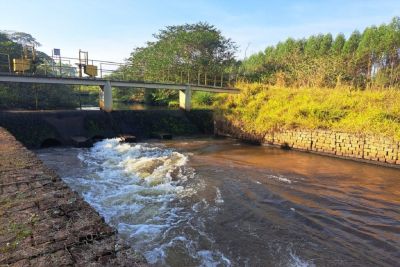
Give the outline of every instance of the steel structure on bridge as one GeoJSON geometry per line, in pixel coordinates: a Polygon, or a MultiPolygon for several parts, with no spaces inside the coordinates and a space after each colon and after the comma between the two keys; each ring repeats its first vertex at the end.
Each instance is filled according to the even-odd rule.
{"type": "Polygon", "coordinates": [[[158,70],[156,76],[143,65],[134,65],[130,62],[123,63],[92,59],[87,58],[89,53],[79,50],[79,58],[67,57],[61,57],[57,48],[57,53],[52,52],[52,57],[45,57],[37,61],[36,50],[32,48],[33,52],[31,58],[27,53],[21,58],[13,58],[12,61],[8,54],[0,53],[4,58],[7,57],[7,62],[0,60],[0,73],[8,71],[9,74],[17,73],[25,75],[30,74],[48,77],[52,77],[71,78],[75,77],[84,78],[91,78],[147,81],[167,83],[173,83],[210,86],[217,87],[226,87],[234,81],[238,80],[238,73],[233,71],[213,71],[201,69],[199,67],[181,66],[164,66],[158,70]]]}
{"type": "Polygon", "coordinates": [[[87,52],[79,50],[79,58],[61,57],[60,52],[54,49],[51,59],[37,64],[33,59],[36,58],[34,48],[32,54],[32,59],[25,55],[19,59],[15,59],[11,62],[10,57],[8,57],[7,72],[2,72],[0,67],[0,82],[23,83],[50,84],[83,85],[96,86],[100,86],[100,108],[106,111],[112,111],[112,87],[122,87],[148,89],[158,89],[179,90],[179,107],[189,111],[191,108],[191,99],[192,91],[203,91],[215,93],[238,93],[239,90],[228,86],[234,78],[230,73],[222,73],[218,76],[187,69],[186,72],[180,70],[172,75],[170,69],[166,71],[160,71],[157,79],[152,79],[139,67],[135,67],[128,64],[97,60],[89,60],[87,52]],[[130,68],[140,73],[140,80],[135,79],[131,80],[123,74],[125,68],[130,68]]]}
{"type": "Polygon", "coordinates": [[[226,87],[211,86],[187,84],[180,84],[156,82],[138,81],[129,81],[105,79],[97,79],[73,77],[51,77],[32,75],[31,76],[0,73],[0,82],[23,83],[52,84],[83,85],[100,86],[100,108],[108,112],[112,111],[112,87],[123,87],[149,89],[160,89],[179,90],[179,107],[189,112],[191,108],[191,99],[192,91],[203,91],[215,93],[228,93],[232,94],[239,93],[239,89],[226,87]]]}

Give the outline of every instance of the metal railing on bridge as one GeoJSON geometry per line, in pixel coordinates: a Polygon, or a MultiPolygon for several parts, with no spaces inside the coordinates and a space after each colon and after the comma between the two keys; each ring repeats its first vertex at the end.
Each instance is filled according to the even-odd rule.
{"type": "Polygon", "coordinates": [[[0,73],[11,75],[17,75],[47,77],[77,78],[92,79],[106,79],[120,81],[133,81],[158,82],[176,84],[183,84],[203,86],[224,87],[228,87],[239,79],[238,71],[215,71],[189,66],[166,66],[150,70],[142,65],[134,65],[131,63],[120,63],[116,62],[90,59],[86,61],[86,64],[82,64],[82,58],[62,57],[51,57],[43,59],[40,62],[29,68],[17,66],[25,63],[21,62],[12,62],[8,54],[0,53],[0,73]],[[81,70],[86,66],[91,66],[91,75],[85,74],[86,71],[81,70]],[[26,71],[14,71],[24,69],[26,71]]]}

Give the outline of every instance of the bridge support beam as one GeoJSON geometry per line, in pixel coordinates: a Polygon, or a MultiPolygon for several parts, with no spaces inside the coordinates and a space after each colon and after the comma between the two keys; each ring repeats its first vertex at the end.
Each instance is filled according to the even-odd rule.
{"type": "Polygon", "coordinates": [[[146,104],[150,104],[148,105],[152,104],[153,100],[152,97],[152,93],[156,90],[152,89],[144,89],[144,103],[146,104]]]}
{"type": "Polygon", "coordinates": [[[192,91],[190,87],[191,86],[187,86],[185,90],[179,90],[179,106],[180,108],[185,110],[186,111],[190,111],[191,109],[191,99],[192,91]]]}
{"type": "Polygon", "coordinates": [[[100,102],[99,104],[101,109],[107,112],[111,112],[112,110],[112,101],[113,103],[112,96],[112,90],[110,81],[106,81],[104,85],[99,87],[101,88],[100,96],[100,102]]]}

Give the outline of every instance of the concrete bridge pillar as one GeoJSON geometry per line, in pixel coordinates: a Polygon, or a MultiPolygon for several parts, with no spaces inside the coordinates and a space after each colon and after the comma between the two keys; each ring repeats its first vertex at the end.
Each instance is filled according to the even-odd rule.
{"type": "Polygon", "coordinates": [[[144,100],[145,104],[152,104],[153,100],[152,97],[152,93],[156,90],[154,89],[144,89],[144,100]]]}
{"type": "Polygon", "coordinates": [[[102,86],[100,86],[101,90],[100,95],[100,102],[99,100],[100,109],[101,109],[107,112],[111,112],[112,110],[112,90],[110,81],[106,81],[106,83],[102,86]]]}
{"type": "Polygon", "coordinates": [[[189,111],[191,110],[191,97],[192,91],[190,87],[191,86],[187,86],[185,90],[180,90],[179,93],[179,107],[184,110],[189,111]]]}

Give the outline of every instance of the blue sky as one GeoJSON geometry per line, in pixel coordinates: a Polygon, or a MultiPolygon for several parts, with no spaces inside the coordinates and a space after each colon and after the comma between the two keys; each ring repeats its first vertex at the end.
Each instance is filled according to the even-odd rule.
{"type": "Polygon", "coordinates": [[[51,48],[60,48],[63,56],[76,57],[79,49],[88,50],[90,58],[106,60],[121,61],[128,56],[135,46],[143,46],[145,42],[152,39],[152,34],[165,26],[206,21],[220,29],[224,35],[235,41],[239,46],[238,58],[244,57],[247,46],[247,55],[264,49],[267,45],[271,45],[290,37],[301,38],[314,34],[330,32],[335,35],[341,32],[347,36],[355,29],[362,30],[369,25],[389,22],[392,17],[400,15],[400,0],[394,0],[331,0],[266,1],[250,0],[244,1],[230,0],[168,0],[164,1],[146,0],[141,1],[117,0],[110,1],[96,0],[68,0],[63,1],[53,0],[22,0],[18,1],[0,0],[1,13],[0,18],[0,30],[11,30],[31,33],[42,45],[41,50],[51,55],[51,48]]]}

